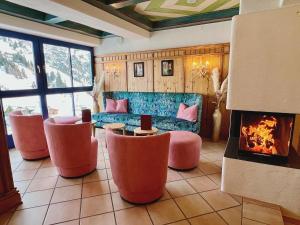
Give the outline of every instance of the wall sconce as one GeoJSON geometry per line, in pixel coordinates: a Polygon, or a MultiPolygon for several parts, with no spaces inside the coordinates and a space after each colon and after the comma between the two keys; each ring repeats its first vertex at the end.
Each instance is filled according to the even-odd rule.
{"type": "Polygon", "coordinates": [[[208,62],[207,60],[204,64],[201,59],[199,63],[195,61],[192,62],[192,70],[191,72],[193,77],[196,77],[207,78],[208,74],[209,74],[210,66],[209,60],[208,62]]]}
{"type": "Polygon", "coordinates": [[[107,69],[109,70],[106,70],[107,75],[109,76],[113,76],[114,78],[118,78],[120,75],[120,69],[119,65],[113,64],[107,69]]]}

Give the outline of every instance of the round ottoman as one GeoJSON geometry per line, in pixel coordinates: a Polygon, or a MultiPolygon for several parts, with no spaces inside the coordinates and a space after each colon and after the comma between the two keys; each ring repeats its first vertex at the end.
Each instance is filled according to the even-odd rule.
{"type": "Polygon", "coordinates": [[[199,160],[200,153],[200,149],[202,144],[202,141],[200,136],[194,133],[187,131],[170,131],[171,135],[170,141],[169,156],[168,166],[175,169],[184,170],[191,169],[197,167],[199,160]]]}

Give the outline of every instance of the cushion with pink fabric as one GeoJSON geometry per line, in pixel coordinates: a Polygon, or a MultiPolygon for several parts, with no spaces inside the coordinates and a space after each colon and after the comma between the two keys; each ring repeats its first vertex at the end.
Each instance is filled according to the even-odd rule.
{"type": "Polygon", "coordinates": [[[106,112],[109,113],[127,113],[128,111],[127,107],[128,103],[128,100],[126,99],[115,100],[113,99],[106,99],[106,112]]]}
{"type": "Polygon", "coordinates": [[[200,136],[191,132],[187,131],[170,131],[171,136],[170,141],[169,158],[168,163],[169,167],[176,169],[183,170],[191,169],[197,167],[198,163],[199,163],[200,151],[202,144],[202,140],[200,136]]]}
{"type": "Polygon", "coordinates": [[[189,107],[186,105],[182,103],[180,103],[179,108],[177,114],[177,118],[186,120],[191,122],[195,122],[197,121],[198,111],[198,105],[193,105],[189,107]]]}
{"type": "Polygon", "coordinates": [[[60,124],[74,124],[78,121],[82,119],[81,118],[76,116],[63,116],[59,117],[54,117],[53,119],[55,123],[60,124]]]}

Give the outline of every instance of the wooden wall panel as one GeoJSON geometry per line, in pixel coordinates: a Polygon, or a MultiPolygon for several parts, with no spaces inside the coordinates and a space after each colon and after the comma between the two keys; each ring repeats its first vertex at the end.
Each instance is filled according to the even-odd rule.
{"type": "Polygon", "coordinates": [[[135,92],[153,92],[153,60],[139,61],[141,60],[137,61],[128,61],[127,64],[127,73],[128,87],[128,91],[135,92]],[[136,63],[137,62],[144,62],[144,77],[134,77],[134,63],[136,63]]]}
{"type": "Polygon", "coordinates": [[[127,74],[126,63],[127,62],[124,61],[120,62],[111,62],[103,63],[102,72],[105,76],[105,91],[127,91],[127,74]]]}
{"type": "MultiPolygon", "coordinates": [[[[212,115],[215,108],[215,96],[211,78],[202,78],[196,75],[195,68],[195,64],[208,61],[210,73],[213,68],[218,67],[221,74],[221,82],[228,76],[229,56],[229,44],[219,44],[215,45],[210,45],[170,49],[141,52],[126,53],[100,56],[96,56],[96,76],[104,74],[105,78],[105,91],[132,91],[149,92],[153,91],[158,92],[199,93],[203,95],[202,117],[201,126],[201,136],[210,138],[212,133],[213,123],[212,115]],[[174,76],[161,76],[161,60],[170,60],[174,60],[174,76]],[[144,62],[145,77],[134,78],[133,66],[133,62],[144,62]],[[118,76],[113,74],[117,71],[118,76]]],[[[229,133],[230,111],[226,110],[225,103],[221,103],[222,120],[221,129],[221,138],[226,139],[229,133]]]]}
{"type": "Polygon", "coordinates": [[[199,93],[203,95],[214,95],[214,93],[211,78],[210,79],[211,70],[216,67],[221,69],[222,60],[222,56],[220,55],[215,55],[208,54],[204,55],[194,55],[186,56],[184,60],[185,80],[185,92],[190,93],[199,93]],[[200,74],[199,69],[199,65],[204,64],[207,62],[209,62],[209,68],[208,77],[201,77],[200,74]]]}
{"type": "MultiPolygon", "coordinates": [[[[157,92],[176,92],[180,93],[184,92],[184,70],[183,57],[178,57],[174,58],[154,59],[154,91],[157,92]],[[161,61],[164,60],[174,60],[174,72],[173,76],[162,76],[161,73],[161,61]]],[[[163,56],[166,54],[162,54],[163,56]]]]}

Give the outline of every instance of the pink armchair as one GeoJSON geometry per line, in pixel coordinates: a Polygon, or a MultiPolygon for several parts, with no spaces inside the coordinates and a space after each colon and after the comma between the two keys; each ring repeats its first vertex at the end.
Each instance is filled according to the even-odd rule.
{"type": "Polygon", "coordinates": [[[21,111],[14,111],[9,114],[9,118],[12,130],[12,134],[15,146],[20,152],[23,158],[27,160],[31,160],[43,158],[48,157],[49,153],[45,136],[43,124],[43,119],[41,115],[23,115],[21,111]]]}
{"type": "Polygon", "coordinates": [[[129,202],[136,203],[149,203],[161,197],[165,186],[167,175],[170,134],[167,133],[160,135],[142,137],[138,136],[125,136],[116,134],[109,130],[106,130],[106,137],[113,179],[119,190],[121,196],[129,202]]]}
{"type": "Polygon", "coordinates": [[[91,172],[96,169],[97,159],[97,153],[98,143],[97,139],[91,137],[91,123],[69,124],[61,124],[55,123],[54,119],[48,119],[44,121],[46,137],[49,148],[51,160],[58,169],[60,175],[64,177],[78,177],[86,174],[91,172]]]}

